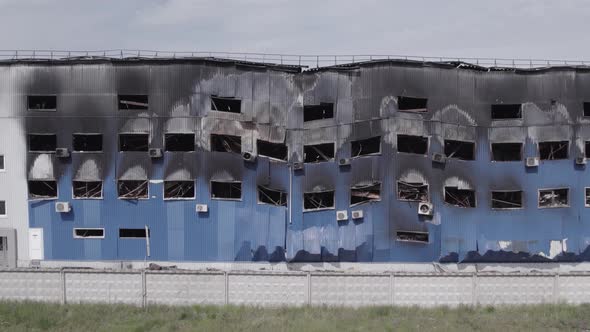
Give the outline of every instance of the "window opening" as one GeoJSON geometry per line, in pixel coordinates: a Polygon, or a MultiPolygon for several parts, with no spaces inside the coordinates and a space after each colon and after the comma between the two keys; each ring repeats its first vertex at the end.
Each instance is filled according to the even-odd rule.
{"type": "Polygon", "coordinates": [[[316,210],[329,209],[334,207],[334,191],[327,191],[323,192],[304,193],[304,210],[316,210]]]}
{"type": "MultiPolygon", "coordinates": [[[[122,238],[146,238],[146,229],[144,228],[120,228],[119,231],[119,237],[122,238]]],[[[147,237],[151,237],[151,230],[148,230],[147,235],[147,237]]]]}
{"type": "Polygon", "coordinates": [[[585,148],[584,155],[586,158],[590,158],[590,141],[586,141],[585,144],[585,148]]]}
{"type": "Polygon", "coordinates": [[[397,194],[399,200],[409,201],[428,202],[428,184],[417,182],[413,182],[397,181],[397,194]]]}
{"type": "Polygon", "coordinates": [[[195,185],[194,181],[164,181],[164,199],[191,199],[195,197],[195,185]]]}
{"type": "Polygon", "coordinates": [[[229,97],[225,97],[211,96],[211,110],[216,111],[235,113],[241,113],[241,100],[239,99],[229,97]]]}
{"type": "Polygon", "coordinates": [[[427,112],[427,99],[425,98],[408,97],[402,96],[398,96],[398,110],[402,111],[423,112],[427,112]]]}
{"type": "Polygon", "coordinates": [[[279,160],[287,161],[288,153],[288,149],[286,144],[276,143],[261,140],[257,140],[257,150],[259,155],[279,160]]]}
{"type": "Polygon", "coordinates": [[[122,199],[148,199],[148,180],[118,180],[118,197],[122,199]]]}
{"type": "Polygon", "coordinates": [[[463,189],[459,189],[456,187],[444,187],[445,194],[444,198],[446,203],[459,207],[468,208],[472,208],[476,207],[475,195],[475,191],[471,190],[463,189]]]}
{"type": "Polygon", "coordinates": [[[147,152],[149,147],[149,134],[143,134],[129,133],[127,134],[119,134],[119,151],[124,152],[128,151],[137,152],[147,152]]]}
{"type": "Polygon", "coordinates": [[[539,208],[548,208],[567,207],[569,203],[568,202],[568,196],[569,190],[566,188],[561,188],[557,189],[543,189],[539,190],[539,208]]]}
{"type": "Polygon", "coordinates": [[[56,111],[57,100],[55,95],[37,95],[35,96],[28,96],[27,98],[28,110],[47,111],[56,111]]]}
{"type": "Polygon", "coordinates": [[[118,95],[118,104],[119,110],[147,110],[149,105],[148,100],[148,95],[118,95]]]}
{"type": "Polygon", "coordinates": [[[492,200],[491,204],[493,209],[519,209],[523,207],[522,202],[522,191],[492,191],[492,200]]]}
{"type": "Polygon", "coordinates": [[[375,183],[368,185],[359,185],[351,187],[351,191],[350,202],[351,206],[353,206],[368,202],[381,201],[381,194],[380,196],[381,189],[381,183],[375,183]]]}
{"type": "Polygon", "coordinates": [[[475,146],[473,142],[460,141],[454,140],[444,140],[444,151],[445,155],[449,158],[453,158],[463,160],[474,160],[475,146]]]}
{"type": "Polygon", "coordinates": [[[522,109],[521,104],[491,104],[491,116],[492,120],[516,119],[522,119],[522,109]]]}
{"type": "Polygon", "coordinates": [[[262,186],[258,186],[258,199],[260,203],[270,204],[277,206],[287,206],[287,193],[282,191],[270,189],[262,186]]]}
{"type": "Polygon", "coordinates": [[[52,181],[33,180],[29,181],[28,180],[29,198],[30,199],[34,200],[39,199],[50,199],[57,198],[57,181],[52,181]]]}
{"type": "Polygon", "coordinates": [[[312,163],[329,161],[333,159],[335,154],[334,147],[334,143],[323,143],[325,144],[307,145],[304,146],[304,163],[312,163]]]}
{"type": "Polygon", "coordinates": [[[6,201],[2,201],[4,200],[0,201],[0,216],[5,216],[7,215],[6,208],[6,201]]]}
{"type": "Polygon", "coordinates": [[[304,122],[325,119],[329,119],[334,117],[334,103],[321,103],[318,105],[304,105],[303,109],[304,113],[304,122]]]}
{"type": "Polygon", "coordinates": [[[407,135],[397,135],[397,151],[400,152],[406,153],[419,154],[423,155],[427,154],[428,148],[428,139],[427,137],[407,135]]]}
{"type": "Polygon", "coordinates": [[[547,141],[545,142],[539,142],[539,154],[541,160],[550,160],[567,159],[568,157],[569,141],[547,141]]]}
{"type": "Polygon", "coordinates": [[[5,160],[4,155],[0,155],[0,171],[4,171],[5,169],[5,160]]]}
{"type": "Polygon", "coordinates": [[[227,135],[211,134],[211,151],[223,152],[227,152],[241,154],[241,137],[239,136],[227,135]]]}
{"type": "Polygon", "coordinates": [[[583,115],[586,117],[590,116],[590,102],[584,102],[583,105],[583,115]]]}
{"type": "Polygon", "coordinates": [[[585,188],[585,205],[586,207],[590,207],[590,188],[586,187],[588,188],[585,188]]]}
{"type": "Polygon", "coordinates": [[[28,134],[29,142],[29,152],[55,152],[57,147],[57,136],[54,134],[28,134]]]}
{"type": "Polygon", "coordinates": [[[518,161],[522,160],[522,143],[492,143],[492,161],[518,161]]]}
{"type": "Polygon", "coordinates": [[[211,181],[211,195],[213,199],[224,199],[237,200],[241,199],[242,193],[242,182],[229,182],[211,181]]]}
{"type": "Polygon", "coordinates": [[[429,234],[425,232],[403,231],[397,231],[396,234],[396,239],[397,241],[406,242],[411,242],[428,243],[429,241],[429,234]]]}
{"type": "Polygon", "coordinates": [[[104,229],[100,228],[74,228],[74,238],[104,238],[104,229]]]}
{"type": "Polygon", "coordinates": [[[195,150],[195,134],[191,133],[169,133],[165,135],[165,147],[166,151],[179,152],[189,152],[195,150]]]}
{"type": "Polygon", "coordinates": [[[90,199],[94,198],[97,199],[102,198],[102,181],[73,181],[73,197],[81,199],[90,199]]]}
{"type": "Polygon", "coordinates": [[[73,134],[73,150],[77,152],[98,152],[102,151],[102,134],[73,134]]]}
{"type": "Polygon", "coordinates": [[[381,153],[381,136],[376,136],[378,137],[374,137],[366,139],[353,141],[351,143],[351,156],[354,157],[377,154],[381,153]]]}

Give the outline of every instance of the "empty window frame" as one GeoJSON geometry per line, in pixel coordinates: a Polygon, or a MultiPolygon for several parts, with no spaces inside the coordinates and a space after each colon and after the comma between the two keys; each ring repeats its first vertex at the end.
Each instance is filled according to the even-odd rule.
{"type": "Polygon", "coordinates": [[[55,199],[58,197],[57,182],[52,180],[29,180],[28,183],[29,199],[32,200],[55,199]]]}
{"type": "Polygon", "coordinates": [[[288,197],[286,192],[272,189],[258,185],[258,203],[267,204],[278,206],[287,206],[287,197],[288,197]]]}
{"type": "Polygon", "coordinates": [[[318,105],[304,105],[303,109],[304,113],[304,122],[325,119],[329,119],[334,118],[334,103],[321,103],[318,105]]]}
{"type": "Polygon", "coordinates": [[[544,142],[539,142],[538,145],[539,151],[539,155],[541,160],[551,160],[568,159],[569,141],[546,141],[544,142]]]}
{"type": "Polygon", "coordinates": [[[421,112],[427,112],[427,99],[425,98],[398,96],[398,110],[402,111],[421,112]]]}
{"type": "Polygon", "coordinates": [[[491,116],[492,120],[518,119],[522,119],[522,108],[521,104],[491,104],[491,116]]]}
{"type": "Polygon", "coordinates": [[[428,188],[428,184],[417,182],[413,182],[397,181],[397,194],[398,200],[405,201],[429,202],[428,188]]]}
{"type": "Polygon", "coordinates": [[[55,95],[28,95],[27,100],[28,110],[41,111],[56,111],[57,100],[55,95]]]}
{"type": "Polygon", "coordinates": [[[357,157],[369,155],[375,155],[381,153],[381,136],[371,138],[353,141],[351,143],[351,157],[357,157]]]}
{"type": "MultiPolygon", "coordinates": [[[[584,155],[586,158],[590,158],[590,141],[585,141],[584,154],[584,155]]],[[[1,155],[0,157],[1,159],[1,155]]]]}
{"type": "Polygon", "coordinates": [[[4,155],[0,155],[0,172],[5,171],[5,159],[4,155]]]}
{"type": "Polygon", "coordinates": [[[257,147],[258,155],[268,157],[274,159],[283,161],[287,161],[288,155],[288,149],[286,144],[278,143],[274,143],[266,141],[261,140],[257,140],[257,147]]]}
{"type": "Polygon", "coordinates": [[[119,110],[148,110],[149,103],[148,100],[148,95],[118,95],[118,106],[119,110]]]}
{"type": "Polygon", "coordinates": [[[324,144],[306,145],[304,147],[304,163],[312,163],[329,161],[334,159],[335,154],[335,150],[334,143],[322,143],[324,144]]]}
{"type": "Polygon", "coordinates": [[[334,203],[335,191],[324,191],[322,192],[318,192],[304,193],[304,211],[313,211],[329,209],[334,209],[334,203]]]}
{"type": "Polygon", "coordinates": [[[149,147],[149,134],[145,133],[123,133],[119,135],[119,152],[147,152],[149,147]]]}
{"type": "Polygon", "coordinates": [[[103,184],[102,181],[73,181],[72,186],[73,184],[73,199],[101,199],[103,196],[103,192],[102,188],[103,184]]]}
{"type": "Polygon", "coordinates": [[[519,209],[523,208],[523,191],[491,191],[491,205],[492,209],[519,209]]]}
{"type": "Polygon", "coordinates": [[[476,208],[476,198],[474,190],[464,189],[459,189],[456,187],[452,187],[448,186],[444,188],[444,199],[446,203],[454,206],[466,208],[476,208]]]}
{"type": "Polygon", "coordinates": [[[168,200],[181,199],[195,199],[195,181],[164,181],[164,199],[168,200]]]}
{"type": "Polygon", "coordinates": [[[497,161],[501,162],[508,161],[521,161],[522,157],[523,143],[491,143],[492,153],[492,161],[497,161]]]}
{"type": "Polygon", "coordinates": [[[381,201],[381,183],[374,183],[367,185],[357,185],[351,187],[350,198],[350,206],[355,206],[363,203],[381,201]]]}
{"type": "Polygon", "coordinates": [[[552,208],[569,207],[569,188],[558,188],[556,189],[538,189],[538,202],[539,208],[552,208]]]}
{"type": "Polygon", "coordinates": [[[226,135],[216,134],[211,134],[210,139],[210,151],[225,152],[241,154],[241,136],[226,135]]]}
{"type": "Polygon", "coordinates": [[[117,188],[118,198],[123,199],[132,199],[130,200],[139,199],[148,199],[148,180],[118,180],[117,184],[117,188]]]}
{"type": "MultiPolygon", "coordinates": [[[[119,231],[119,238],[134,239],[142,238],[146,238],[146,229],[144,228],[120,228],[119,231]]],[[[151,237],[150,230],[148,229],[147,233],[147,237],[151,237]]]]}
{"type": "Polygon", "coordinates": [[[165,150],[173,152],[189,152],[195,150],[195,133],[167,133],[164,138],[165,142],[165,150]]]}
{"type": "Polygon", "coordinates": [[[228,200],[241,200],[242,194],[242,183],[238,181],[211,181],[210,189],[211,191],[211,199],[228,200]]]}
{"type": "Polygon", "coordinates": [[[472,142],[453,140],[444,140],[444,152],[447,158],[451,158],[463,160],[475,160],[475,144],[476,143],[472,142]]]}
{"type": "Polygon", "coordinates": [[[2,200],[0,200],[0,217],[6,217],[7,215],[6,201],[2,200]]]}
{"type": "Polygon", "coordinates": [[[586,187],[585,190],[585,198],[584,203],[585,201],[585,207],[590,207],[590,187],[586,187]]]}
{"type": "Polygon", "coordinates": [[[426,155],[428,151],[428,137],[408,135],[399,134],[397,137],[397,150],[398,152],[415,154],[426,155]]]}
{"type": "Polygon", "coordinates": [[[583,116],[588,117],[590,117],[590,102],[584,102],[583,105],[583,116]]]}
{"type": "Polygon", "coordinates": [[[396,234],[396,241],[405,242],[427,243],[429,242],[429,233],[425,232],[407,231],[397,231],[396,234]]]}
{"type": "Polygon", "coordinates": [[[29,148],[29,152],[38,152],[42,153],[55,152],[57,147],[57,138],[56,134],[29,134],[28,137],[29,148]]]}
{"type": "Polygon", "coordinates": [[[78,152],[101,152],[103,148],[103,134],[73,134],[73,151],[78,152]]]}
{"type": "Polygon", "coordinates": [[[211,110],[216,111],[235,113],[241,113],[241,100],[239,99],[228,97],[220,97],[212,95],[211,98],[211,110]]]}
{"type": "Polygon", "coordinates": [[[73,231],[73,237],[76,239],[102,239],[105,237],[104,234],[104,228],[74,228],[73,231]]]}

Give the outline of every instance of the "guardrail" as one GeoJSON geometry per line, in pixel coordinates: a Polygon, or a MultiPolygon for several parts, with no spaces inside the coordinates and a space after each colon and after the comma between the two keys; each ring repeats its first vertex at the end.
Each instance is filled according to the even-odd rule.
{"type": "Polygon", "coordinates": [[[213,57],[233,60],[308,67],[321,67],[362,62],[380,60],[402,60],[422,62],[463,62],[485,67],[531,68],[561,66],[585,66],[590,65],[590,61],[578,60],[536,59],[484,58],[468,57],[442,57],[407,55],[311,55],[235,52],[183,51],[166,51],[146,50],[114,49],[112,50],[95,50],[91,51],[79,50],[0,50],[0,60],[64,60],[86,58],[106,58],[119,59],[138,58],[161,59],[184,59],[213,57]]]}

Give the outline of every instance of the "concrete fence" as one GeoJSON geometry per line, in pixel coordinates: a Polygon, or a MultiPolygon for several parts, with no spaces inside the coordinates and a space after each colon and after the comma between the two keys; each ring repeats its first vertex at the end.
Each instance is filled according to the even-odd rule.
{"type": "Polygon", "coordinates": [[[157,304],[174,305],[212,304],[217,305],[301,306],[306,305],[354,306],[395,305],[439,306],[560,303],[578,303],[590,302],[590,273],[544,274],[531,273],[515,274],[485,273],[374,273],[270,272],[136,271],[72,270],[27,270],[17,269],[0,271],[0,298],[8,300],[27,300],[62,303],[125,303],[140,306],[157,304]]]}

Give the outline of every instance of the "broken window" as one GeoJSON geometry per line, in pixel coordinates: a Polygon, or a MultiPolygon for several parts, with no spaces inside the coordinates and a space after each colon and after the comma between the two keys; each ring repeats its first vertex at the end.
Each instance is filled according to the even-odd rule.
{"type": "Polygon", "coordinates": [[[195,134],[191,133],[169,133],[165,135],[165,147],[166,151],[181,152],[187,152],[195,150],[195,134]]]}
{"type": "Polygon", "coordinates": [[[46,199],[53,199],[58,197],[57,189],[57,182],[52,180],[30,180],[29,182],[28,180],[29,199],[33,200],[46,199]]]}
{"type": "Polygon", "coordinates": [[[118,197],[122,199],[148,199],[148,180],[118,180],[118,197]]]}
{"type": "Polygon", "coordinates": [[[329,119],[334,117],[334,103],[321,103],[318,105],[304,105],[303,109],[304,113],[304,122],[325,119],[329,119]]]}
{"type": "Polygon", "coordinates": [[[522,202],[522,191],[492,191],[491,203],[492,209],[519,209],[523,207],[522,202]]]}
{"type": "Polygon", "coordinates": [[[102,151],[102,134],[73,134],[73,151],[80,152],[98,152],[102,151]]]}
{"type": "Polygon", "coordinates": [[[423,155],[427,154],[428,148],[428,138],[421,136],[406,135],[398,134],[397,137],[397,151],[400,152],[406,153],[419,154],[423,155]]]}
{"type": "Polygon", "coordinates": [[[233,113],[241,113],[241,100],[239,99],[229,97],[225,97],[211,96],[211,110],[216,111],[228,112],[233,113]]]}
{"type": "Polygon", "coordinates": [[[428,185],[420,182],[413,182],[397,181],[397,195],[399,200],[408,201],[428,202],[428,185]]]}
{"type": "Polygon", "coordinates": [[[73,197],[80,199],[91,199],[93,198],[98,199],[102,198],[102,181],[73,181],[73,197]]]}
{"type": "Polygon", "coordinates": [[[241,154],[241,136],[225,135],[215,134],[211,134],[210,145],[211,143],[211,151],[223,152],[227,152],[241,154]]]}
{"type": "Polygon", "coordinates": [[[119,151],[132,151],[147,152],[149,147],[149,134],[137,133],[129,133],[125,134],[119,134],[119,151]]]}
{"type": "MultiPolygon", "coordinates": [[[[122,238],[146,238],[146,229],[144,228],[120,228],[119,231],[119,237],[122,238]]],[[[151,236],[149,228],[147,232],[147,237],[151,236]]]]}
{"type": "Polygon", "coordinates": [[[515,119],[522,119],[522,109],[521,104],[491,104],[491,116],[492,120],[515,119]]]}
{"type": "Polygon", "coordinates": [[[5,216],[7,215],[6,208],[6,201],[2,200],[0,202],[0,216],[5,216]]]}
{"type": "Polygon", "coordinates": [[[104,238],[104,229],[102,228],[74,228],[74,238],[104,238]]]}
{"type": "Polygon", "coordinates": [[[57,147],[57,136],[54,134],[28,134],[29,142],[29,152],[55,152],[57,147]]]}
{"type": "Polygon", "coordinates": [[[583,116],[588,117],[590,116],[590,102],[584,102],[583,105],[583,116]]]}
{"type": "Polygon", "coordinates": [[[329,161],[333,159],[335,154],[334,147],[334,143],[323,143],[325,144],[307,145],[304,146],[304,163],[313,163],[320,162],[329,161]]]}
{"type": "Polygon", "coordinates": [[[522,143],[491,143],[492,151],[492,161],[518,161],[522,160],[522,147],[523,147],[522,143]]]}
{"type": "Polygon", "coordinates": [[[398,241],[407,242],[411,242],[428,243],[429,241],[429,234],[426,232],[404,231],[397,231],[396,234],[396,240],[398,241]]]}
{"type": "Polygon", "coordinates": [[[586,187],[588,188],[585,188],[585,205],[586,207],[590,207],[590,188],[586,187]]]}
{"type": "Polygon", "coordinates": [[[376,136],[378,137],[374,137],[366,139],[353,141],[351,143],[351,157],[357,157],[367,155],[377,154],[381,153],[381,136],[376,136]]]}
{"type": "Polygon", "coordinates": [[[287,206],[287,193],[282,191],[270,189],[262,186],[258,186],[258,202],[268,204],[279,206],[287,206]]]}
{"type": "Polygon", "coordinates": [[[475,194],[474,190],[463,189],[459,189],[456,187],[444,187],[444,199],[446,203],[459,207],[472,208],[476,207],[475,194]]]}
{"type": "Polygon", "coordinates": [[[427,99],[423,98],[407,97],[402,96],[398,96],[398,110],[402,111],[423,112],[427,112],[427,99]]]}
{"type": "Polygon", "coordinates": [[[449,158],[453,158],[463,160],[475,160],[475,143],[471,142],[452,140],[444,140],[444,151],[445,155],[449,158]]]}
{"type": "Polygon", "coordinates": [[[334,191],[326,191],[322,192],[318,192],[304,193],[304,211],[311,210],[316,210],[329,209],[334,207],[334,191]]]}
{"type": "Polygon", "coordinates": [[[257,140],[257,150],[259,155],[268,157],[274,159],[280,160],[287,161],[288,153],[288,149],[286,144],[276,143],[261,140],[257,140]]]}
{"type": "Polygon", "coordinates": [[[55,111],[57,102],[56,101],[56,95],[41,95],[31,96],[31,95],[27,97],[28,110],[47,111],[55,111]]]}
{"type": "Polygon", "coordinates": [[[545,142],[539,142],[538,146],[539,150],[540,160],[551,160],[566,159],[568,158],[569,142],[567,141],[547,141],[545,142]]]}
{"type": "Polygon", "coordinates": [[[195,197],[195,185],[194,181],[164,181],[164,199],[191,199],[195,197]]]}
{"type": "Polygon", "coordinates": [[[147,110],[149,105],[148,100],[148,95],[118,95],[118,106],[119,110],[147,110]]]}
{"type": "Polygon", "coordinates": [[[539,208],[551,208],[566,207],[569,205],[568,198],[569,189],[565,188],[561,188],[557,189],[539,189],[539,208]]]}
{"type": "Polygon", "coordinates": [[[5,160],[4,155],[0,155],[0,171],[4,171],[5,169],[5,160]]]}
{"type": "Polygon", "coordinates": [[[353,206],[361,204],[366,202],[381,201],[381,194],[380,196],[381,189],[381,183],[376,183],[368,185],[359,185],[351,187],[350,205],[353,206]]]}
{"type": "Polygon", "coordinates": [[[234,181],[230,182],[211,181],[211,199],[222,199],[237,200],[241,199],[242,193],[242,183],[234,181]]]}

